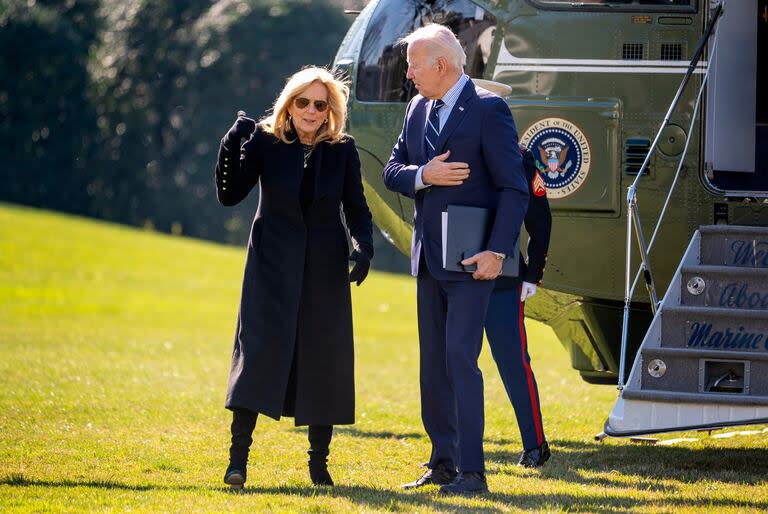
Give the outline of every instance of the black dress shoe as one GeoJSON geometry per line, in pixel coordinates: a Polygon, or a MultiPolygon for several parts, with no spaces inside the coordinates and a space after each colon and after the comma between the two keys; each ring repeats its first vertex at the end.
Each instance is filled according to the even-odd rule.
{"type": "Polygon", "coordinates": [[[450,469],[443,464],[439,464],[434,467],[435,468],[427,469],[416,481],[405,484],[401,488],[407,489],[418,488],[429,484],[442,485],[450,484],[457,475],[456,471],[450,469]]]}
{"type": "Polygon", "coordinates": [[[224,480],[225,484],[228,484],[233,489],[242,489],[247,477],[246,465],[236,464],[230,463],[230,464],[225,473],[224,480]]]}
{"type": "Polygon", "coordinates": [[[523,451],[520,457],[518,464],[519,465],[530,468],[542,466],[550,458],[551,454],[548,444],[545,440],[540,446],[532,449],[523,451]]]}
{"type": "Polygon", "coordinates": [[[439,492],[441,494],[479,494],[488,492],[487,482],[484,474],[476,472],[460,472],[453,481],[449,484],[441,486],[439,492]]]}

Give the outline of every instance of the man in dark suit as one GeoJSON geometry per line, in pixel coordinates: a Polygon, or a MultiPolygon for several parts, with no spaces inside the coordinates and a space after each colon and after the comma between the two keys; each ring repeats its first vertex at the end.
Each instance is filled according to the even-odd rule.
{"type": "Polygon", "coordinates": [[[383,173],[384,182],[389,189],[415,199],[414,232],[412,246],[412,274],[417,277],[417,290],[422,420],[432,443],[432,452],[424,475],[404,487],[418,487],[428,484],[441,484],[440,492],[449,494],[487,492],[482,442],[484,422],[482,375],[477,365],[489,298],[506,256],[512,253],[527,208],[528,190],[519,153],[517,131],[507,104],[499,97],[476,86],[462,71],[466,60],[462,47],[449,29],[433,24],[421,28],[406,37],[408,61],[407,78],[413,81],[419,93],[408,105],[403,128],[383,173]],[[461,262],[465,265],[477,264],[477,270],[471,274],[444,270],[442,263],[441,230],[442,211],[450,204],[482,207],[494,210],[495,216],[486,249],[461,262]]]}

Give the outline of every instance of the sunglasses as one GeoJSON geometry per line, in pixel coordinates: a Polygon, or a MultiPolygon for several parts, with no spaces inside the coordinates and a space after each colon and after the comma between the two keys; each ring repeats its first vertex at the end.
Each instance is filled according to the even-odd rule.
{"type": "MultiPolygon", "coordinates": [[[[300,109],[304,109],[308,107],[310,100],[306,98],[302,97],[297,97],[294,101],[295,106],[300,109]]],[[[324,112],[328,107],[328,102],[320,100],[314,100],[313,104],[316,110],[320,112],[324,112]]]]}

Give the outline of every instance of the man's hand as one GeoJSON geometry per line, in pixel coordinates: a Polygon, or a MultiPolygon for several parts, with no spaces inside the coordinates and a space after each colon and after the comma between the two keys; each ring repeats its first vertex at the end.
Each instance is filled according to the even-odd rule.
{"type": "Polygon", "coordinates": [[[523,281],[521,289],[521,294],[520,301],[522,302],[536,294],[537,290],[537,286],[535,284],[523,281]]]}
{"type": "Polygon", "coordinates": [[[450,154],[450,149],[444,153],[436,156],[424,166],[422,174],[422,180],[425,185],[448,186],[453,186],[460,185],[468,178],[470,170],[468,163],[458,162],[446,162],[450,154]]]}
{"type": "Polygon", "coordinates": [[[502,270],[503,260],[499,259],[491,251],[484,251],[461,261],[461,265],[466,265],[477,264],[477,269],[473,274],[473,278],[477,280],[493,280],[498,277],[502,270]]]}

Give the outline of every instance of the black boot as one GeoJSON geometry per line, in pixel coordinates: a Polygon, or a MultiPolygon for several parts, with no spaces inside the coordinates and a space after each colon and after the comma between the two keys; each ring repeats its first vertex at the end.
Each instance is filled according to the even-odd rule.
{"type": "Polygon", "coordinates": [[[247,477],[247,463],[250,446],[252,442],[252,435],[257,419],[257,413],[244,409],[233,409],[233,421],[231,426],[232,442],[230,449],[230,463],[225,473],[224,482],[229,485],[233,489],[242,489],[247,477]]]}
{"type": "Polygon", "coordinates": [[[334,484],[327,468],[327,458],[329,454],[329,445],[331,441],[333,429],[332,425],[326,426],[309,426],[308,431],[308,436],[310,444],[308,465],[310,477],[314,485],[322,485],[333,486],[334,484]]]}

